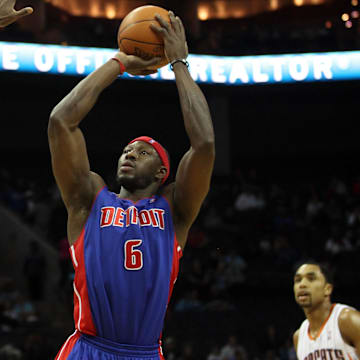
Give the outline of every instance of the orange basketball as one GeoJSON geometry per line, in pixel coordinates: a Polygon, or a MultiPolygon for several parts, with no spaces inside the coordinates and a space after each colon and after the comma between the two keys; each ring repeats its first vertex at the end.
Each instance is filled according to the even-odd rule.
{"type": "Polygon", "coordinates": [[[122,20],[118,32],[118,43],[119,49],[129,55],[135,55],[145,59],[150,59],[154,57],[161,57],[163,61],[151,68],[156,69],[164,66],[169,63],[164,53],[163,39],[149,27],[152,22],[155,25],[160,26],[158,21],[155,18],[155,14],[159,14],[162,18],[170,23],[168,11],[161,7],[150,5],[146,5],[134,9],[122,20]]]}

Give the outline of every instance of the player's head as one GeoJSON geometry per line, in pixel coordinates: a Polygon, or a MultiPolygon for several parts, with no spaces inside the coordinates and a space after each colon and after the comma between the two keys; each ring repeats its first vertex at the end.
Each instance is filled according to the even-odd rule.
{"type": "Polygon", "coordinates": [[[314,261],[309,261],[304,263],[296,269],[294,276],[294,293],[296,302],[303,308],[314,308],[326,301],[330,301],[331,294],[333,290],[333,276],[326,264],[322,264],[314,261]]]}
{"type": "Polygon", "coordinates": [[[168,153],[162,145],[150,137],[142,136],[131,140],[125,147],[118,161],[117,178],[118,184],[131,191],[138,189],[144,189],[155,182],[160,186],[165,182],[169,175],[170,171],[170,162],[168,153]]]}

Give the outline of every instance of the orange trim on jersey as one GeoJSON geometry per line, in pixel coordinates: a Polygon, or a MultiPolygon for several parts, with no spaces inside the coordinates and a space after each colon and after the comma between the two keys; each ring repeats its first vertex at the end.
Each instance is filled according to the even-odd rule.
{"type": "Polygon", "coordinates": [[[348,352],[347,354],[350,360],[353,360],[350,354],[348,352]]]}
{"type": "Polygon", "coordinates": [[[333,304],[331,308],[328,316],[325,320],[321,326],[320,330],[316,336],[317,337],[313,338],[310,332],[310,322],[309,324],[308,331],[308,335],[311,340],[315,340],[319,337],[325,326],[331,315],[334,308],[336,304],[333,304]]]}

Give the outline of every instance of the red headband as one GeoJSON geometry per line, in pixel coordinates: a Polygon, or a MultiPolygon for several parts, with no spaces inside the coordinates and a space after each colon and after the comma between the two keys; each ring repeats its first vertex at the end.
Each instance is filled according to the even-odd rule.
{"type": "Polygon", "coordinates": [[[166,180],[168,177],[170,173],[170,166],[169,159],[165,150],[162,145],[150,137],[146,136],[141,136],[136,138],[129,142],[129,144],[130,144],[137,141],[141,141],[145,142],[149,144],[155,149],[159,156],[162,162],[162,163],[166,168],[166,174],[161,183],[163,184],[166,180]]]}

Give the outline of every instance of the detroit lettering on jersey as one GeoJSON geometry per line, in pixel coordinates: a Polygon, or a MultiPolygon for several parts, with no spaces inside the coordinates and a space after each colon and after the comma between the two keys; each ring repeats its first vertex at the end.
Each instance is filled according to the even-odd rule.
{"type": "Polygon", "coordinates": [[[100,227],[116,226],[121,227],[127,227],[131,225],[150,226],[164,230],[164,209],[152,208],[154,209],[146,209],[139,211],[135,206],[131,206],[126,209],[119,207],[106,206],[108,207],[101,207],[100,227]]]}
{"type": "Polygon", "coordinates": [[[322,350],[317,350],[308,354],[304,359],[305,360],[345,360],[345,358],[342,350],[336,349],[320,349],[322,350]]]}

